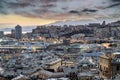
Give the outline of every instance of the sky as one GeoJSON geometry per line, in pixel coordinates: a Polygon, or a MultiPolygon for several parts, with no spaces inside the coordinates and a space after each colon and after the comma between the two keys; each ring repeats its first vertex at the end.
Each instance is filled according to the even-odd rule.
{"type": "Polygon", "coordinates": [[[44,25],[49,24],[62,21],[62,22],[69,21],[86,21],[84,20],[91,21],[108,20],[120,20],[120,0],[0,0],[0,28],[8,28],[13,27],[18,24],[22,26],[27,26],[44,25]]]}

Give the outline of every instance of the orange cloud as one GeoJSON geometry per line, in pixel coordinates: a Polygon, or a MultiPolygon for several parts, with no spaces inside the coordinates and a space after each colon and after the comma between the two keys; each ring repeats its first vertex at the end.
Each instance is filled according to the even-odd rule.
{"type": "MultiPolygon", "coordinates": [[[[28,17],[19,16],[19,15],[0,15],[0,24],[4,24],[5,25],[5,24],[7,25],[6,23],[9,23],[10,25],[17,25],[18,24],[22,25],[22,26],[31,26],[31,25],[45,25],[45,24],[50,24],[50,23],[56,22],[57,20],[52,20],[52,19],[28,18],[28,17]]],[[[8,26],[9,26],[9,25],[8,26]]]]}

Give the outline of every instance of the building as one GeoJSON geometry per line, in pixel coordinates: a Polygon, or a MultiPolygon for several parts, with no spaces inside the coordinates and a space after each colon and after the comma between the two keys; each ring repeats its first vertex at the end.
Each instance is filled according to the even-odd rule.
{"type": "Polygon", "coordinates": [[[62,60],[60,59],[56,59],[52,58],[54,59],[48,59],[50,60],[46,61],[45,65],[46,65],[48,69],[52,69],[56,71],[59,66],[61,66],[61,64],[62,60]]]}
{"type": "Polygon", "coordinates": [[[13,28],[11,31],[11,37],[14,38],[15,38],[15,30],[13,28]]]}
{"type": "Polygon", "coordinates": [[[106,25],[106,21],[103,21],[102,26],[105,26],[106,25]]]}
{"type": "Polygon", "coordinates": [[[15,38],[17,39],[21,39],[22,37],[22,27],[19,25],[18,24],[15,28],[15,38]]]}
{"type": "MultiPolygon", "coordinates": [[[[52,72],[45,70],[41,70],[34,75],[38,75],[39,78],[43,80],[44,80],[51,78],[60,78],[65,76],[64,72],[52,72]]],[[[50,79],[50,80],[51,80],[52,79],[50,79]]]]}
{"type": "Polygon", "coordinates": [[[115,52],[117,53],[113,53],[105,54],[100,56],[100,61],[99,65],[100,75],[102,78],[108,78],[109,79],[118,74],[120,74],[120,52],[115,52]]]}
{"type": "Polygon", "coordinates": [[[70,37],[73,39],[80,40],[84,40],[85,38],[85,34],[75,34],[70,37]]]}
{"type": "Polygon", "coordinates": [[[83,59],[79,61],[78,66],[79,69],[81,69],[81,71],[88,70],[92,69],[91,68],[95,69],[96,68],[96,64],[91,60],[88,58],[84,57],[83,59]]]}
{"type": "Polygon", "coordinates": [[[1,39],[4,35],[4,32],[2,31],[0,31],[0,37],[1,39]]]}
{"type": "Polygon", "coordinates": [[[64,39],[63,42],[64,45],[70,45],[70,41],[71,43],[70,39],[64,39]]]}

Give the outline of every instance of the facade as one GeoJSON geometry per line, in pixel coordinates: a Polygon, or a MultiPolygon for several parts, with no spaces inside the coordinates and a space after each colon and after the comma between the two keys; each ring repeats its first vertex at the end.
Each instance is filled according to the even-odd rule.
{"type": "Polygon", "coordinates": [[[15,38],[17,39],[21,39],[22,37],[22,27],[19,25],[18,24],[15,28],[15,38]]]}
{"type": "Polygon", "coordinates": [[[76,35],[72,35],[71,38],[73,39],[80,40],[84,40],[85,38],[85,34],[74,34],[76,35]]]}
{"type": "Polygon", "coordinates": [[[63,60],[59,59],[54,60],[56,61],[52,61],[48,60],[51,62],[47,62],[45,65],[49,68],[47,69],[54,69],[56,71],[59,66],[61,66],[61,61],[63,60]]]}
{"type": "Polygon", "coordinates": [[[0,37],[1,39],[4,35],[4,32],[2,31],[0,31],[0,37]]]}
{"type": "Polygon", "coordinates": [[[108,77],[106,78],[111,78],[111,68],[110,61],[111,63],[111,58],[104,55],[101,55],[100,58],[99,68],[100,72],[100,76],[105,78],[108,77]]]}
{"type": "Polygon", "coordinates": [[[46,70],[42,70],[38,72],[38,77],[42,79],[43,80],[45,80],[51,78],[57,78],[64,77],[66,75],[62,72],[51,72],[46,70]]]}
{"type": "Polygon", "coordinates": [[[11,37],[14,38],[15,38],[15,30],[13,28],[11,31],[11,37]]]}
{"type": "Polygon", "coordinates": [[[120,74],[120,54],[118,55],[114,54],[110,54],[108,55],[101,55],[100,58],[99,68],[100,72],[100,76],[103,78],[108,78],[109,79],[114,76],[118,74],[120,74]]]}
{"type": "Polygon", "coordinates": [[[70,41],[71,43],[70,39],[65,39],[64,41],[63,39],[63,44],[66,45],[70,45],[70,41]]]}

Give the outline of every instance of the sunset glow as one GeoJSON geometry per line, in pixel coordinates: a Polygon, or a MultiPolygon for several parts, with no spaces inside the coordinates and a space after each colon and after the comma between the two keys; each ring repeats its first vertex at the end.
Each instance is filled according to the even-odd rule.
{"type": "MultiPolygon", "coordinates": [[[[32,26],[33,25],[34,26],[34,25],[45,25],[46,24],[52,23],[55,22],[56,20],[50,20],[50,19],[40,19],[40,18],[28,18],[28,17],[24,17],[19,15],[2,15],[0,16],[0,23],[1,25],[4,25],[3,28],[5,25],[10,25],[10,26],[19,24],[23,26],[32,26]]],[[[1,26],[2,27],[2,26],[1,26]]]]}

